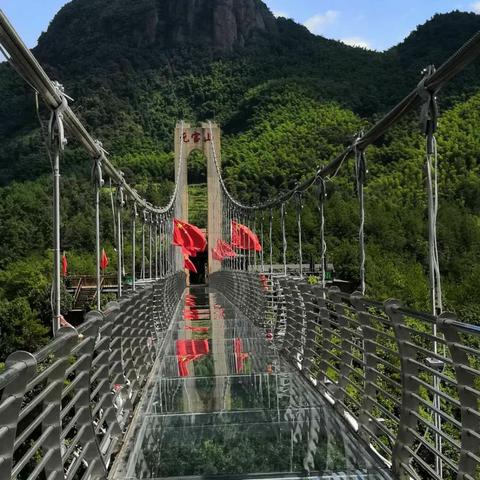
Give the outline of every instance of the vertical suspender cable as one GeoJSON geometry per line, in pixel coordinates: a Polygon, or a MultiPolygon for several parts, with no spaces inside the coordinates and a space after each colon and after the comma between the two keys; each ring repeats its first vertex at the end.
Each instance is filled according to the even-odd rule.
{"type": "Polygon", "coordinates": [[[118,234],[117,243],[117,271],[118,293],[118,298],[122,297],[123,266],[122,257],[123,259],[122,244],[122,211],[124,204],[123,190],[123,186],[121,184],[117,189],[117,200],[118,204],[117,213],[117,236],[118,234]]]}
{"type": "MultiPolygon", "coordinates": [[[[61,314],[61,260],[60,215],[60,157],[66,144],[66,139],[64,133],[63,112],[68,106],[65,96],[62,93],[62,105],[56,109],[52,111],[49,124],[49,136],[48,147],[52,156],[53,182],[53,216],[54,238],[53,246],[54,262],[53,289],[53,333],[55,336],[60,326],[61,314]]],[[[57,85],[59,92],[62,92],[62,87],[57,85]]]]}
{"type": "Polygon", "coordinates": [[[141,264],[142,276],[141,274],[142,280],[145,280],[146,276],[145,255],[145,230],[146,216],[147,214],[145,210],[143,211],[142,226],[142,260],[141,264]]]}
{"type": "Polygon", "coordinates": [[[95,229],[96,237],[95,235],[96,259],[96,286],[97,308],[100,312],[101,308],[101,249],[100,226],[100,190],[103,185],[102,170],[102,158],[96,158],[94,165],[92,174],[95,190],[95,229]]]}
{"type": "MultiPolygon", "coordinates": [[[[425,88],[425,80],[435,72],[434,66],[429,66],[424,72],[425,76],[419,84],[418,91],[423,101],[421,114],[422,120],[422,125],[426,139],[426,176],[428,203],[429,264],[430,289],[432,312],[435,317],[443,311],[441,281],[439,263],[437,235],[438,195],[438,155],[435,135],[438,119],[438,108],[436,94],[425,88]]],[[[440,396],[435,392],[433,398],[433,404],[438,412],[434,412],[434,424],[437,431],[434,435],[436,451],[441,455],[435,455],[435,470],[438,477],[443,479],[443,462],[441,457],[443,449],[443,443],[441,434],[442,430],[442,418],[440,413],[442,408],[440,396]]],[[[436,339],[438,335],[437,324],[433,323],[433,335],[435,339],[433,343],[433,349],[436,356],[438,353],[438,343],[436,339]]],[[[440,391],[440,378],[434,374],[433,379],[434,392],[440,391]]],[[[429,359],[433,366],[438,362],[438,370],[443,369],[443,364],[435,358],[429,359]]]]}
{"type": "MultiPolygon", "coordinates": [[[[242,250],[242,270],[245,271],[247,263],[248,250],[242,250]]],[[[245,211],[241,209],[240,211],[241,213],[240,214],[239,223],[243,225],[247,224],[246,223],[246,220],[245,211]]]]}
{"type": "MultiPolygon", "coordinates": [[[[246,270],[249,271],[251,266],[252,250],[252,243],[250,239],[248,241],[248,256],[246,260],[247,260],[246,270]]],[[[251,230],[252,230],[251,219],[251,214],[247,211],[246,214],[245,218],[247,227],[251,230]]]]}
{"type": "Polygon", "coordinates": [[[160,218],[160,234],[159,243],[160,265],[160,277],[163,278],[164,276],[164,244],[164,230],[165,220],[163,214],[160,218]]]}
{"type": "Polygon", "coordinates": [[[167,274],[168,263],[167,254],[167,247],[168,243],[167,238],[167,228],[169,216],[167,212],[164,218],[163,229],[163,240],[162,238],[163,246],[163,276],[165,277],[167,274]]]}
{"type": "Polygon", "coordinates": [[[138,215],[136,203],[134,201],[132,211],[132,288],[134,292],[136,289],[136,219],[138,215]]]}
{"type": "MultiPolygon", "coordinates": [[[[238,222],[237,209],[235,205],[232,205],[232,220],[230,226],[230,237],[232,245],[233,246],[234,244],[234,229],[233,222],[238,222]]],[[[237,255],[235,258],[235,270],[240,270],[240,254],[238,248],[236,248],[236,251],[237,255]]]]}
{"type": "Polygon", "coordinates": [[[168,224],[168,268],[169,274],[171,274],[175,272],[177,267],[182,268],[176,263],[175,252],[172,243],[171,238],[172,240],[173,222],[172,214],[171,212],[168,224]]]}
{"type": "MultiPolygon", "coordinates": [[[[255,249],[253,253],[254,253],[254,271],[257,272],[257,250],[255,249]]],[[[257,215],[256,211],[254,215],[253,226],[253,230],[256,235],[257,221],[257,215]]]]}
{"type": "Polygon", "coordinates": [[[302,238],[302,216],[301,218],[303,207],[303,203],[302,194],[300,191],[298,194],[297,217],[298,238],[299,268],[300,278],[303,278],[303,259],[302,238]]]}
{"type": "Polygon", "coordinates": [[[156,215],[155,220],[154,228],[155,238],[154,246],[155,250],[155,279],[158,279],[158,234],[159,220],[158,215],[156,215]]]}
{"type": "Polygon", "coordinates": [[[60,156],[64,149],[66,142],[64,134],[63,115],[63,110],[69,106],[63,94],[63,87],[59,84],[54,84],[62,98],[62,105],[56,109],[52,110],[48,127],[47,150],[52,166],[53,182],[53,214],[52,212],[54,233],[53,249],[54,257],[53,276],[51,306],[52,304],[52,331],[55,336],[60,326],[61,316],[61,283],[60,224],[60,156]]]}
{"type": "Polygon", "coordinates": [[[363,296],[366,291],[365,266],[366,261],[365,244],[365,215],[364,192],[364,186],[367,172],[366,167],[366,160],[364,151],[355,147],[355,163],[356,183],[357,193],[359,201],[360,220],[359,229],[359,240],[360,262],[360,290],[363,296]]]}
{"type": "Polygon", "coordinates": [[[274,210],[270,209],[269,226],[269,234],[270,262],[270,275],[273,276],[273,211],[274,210]]]}
{"type": "Polygon", "coordinates": [[[318,209],[320,217],[320,228],[321,250],[321,284],[323,289],[327,288],[326,287],[326,257],[327,247],[325,237],[325,217],[324,208],[326,196],[326,186],[325,182],[323,178],[319,177],[318,180],[318,209]]]}
{"type": "Polygon", "coordinates": [[[109,184],[110,196],[112,215],[113,223],[113,237],[116,243],[117,235],[116,214],[115,211],[115,203],[113,193],[112,180],[110,176],[109,180],[109,184]]]}
{"type": "Polygon", "coordinates": [[[60,157],[60,150],[58,147],[54,147],[53,156],[53,206],[54,246],[53,250],[54,258],[54,307],[53,332],[55,336],[60,326],[61,306],[61,270],[60,266],[61,262],[60,243],[61,245],[60,232],[60,157]]]}
{"type": "Polygon", "coordinates": [[[164,220],[163,216],[160,217],[159,232],[159,268],[160,278],[163,278],[164,274],[163,273],[164,268],[163,265],[163,232],[164,220]]]}
{"type": "Polygon", "coordinates": [[[152,266],[152,259],[153,261],[152,254],[152,224],[153,222],[152,215],[150,212],[149,221],[149,277],[151,281],[153,273],[152,266]]]}
{"type": "Polygon", "coordinates": [[[261,221],[261,239],[262,249],[260,253],[261,269],[262,273],[266,272],[265,271],[264,256],[264,213],[262,210],[261,221]]]}
{"type": "Polygon", "coordinates": [[[285,207],[285,203],[281,203],[281,217],[282,239],[282,246],[283,256],[284,274],[285,278],[287,275],[287,246],[286,229],[285,220],[286,214],[285,207]]]}
{"type": "MultiPolygon", "coordinates": [[[[124,227],[123,216],[122,216],[120,224],[120,229],[121,237],[120,235],[121,245],[121,255],[122,273],[122,277],[126,277],[125,262],[125,257],[124,236],[124,227]]],[[[125,200],[122,205],[125,206],[125,200]]]]}

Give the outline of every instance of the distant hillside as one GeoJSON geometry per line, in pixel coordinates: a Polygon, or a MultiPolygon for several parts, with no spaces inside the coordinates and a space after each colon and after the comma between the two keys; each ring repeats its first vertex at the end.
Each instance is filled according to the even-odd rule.
{"type": "MultiPolygon", "coordinates": [[[[480,30],[480,15],[455,11],[448,14],[438,14],[425,24],[420,26],[405,39],[402,43],[391,49],[386,53],[392,63],[397,64],[404,76],[403,88],[410,87],[424,67],[430,65],[439,66],[463,44],[480,30]]],[[[455,79],[451,83],[440,96],[449,100],[452,96],[457,98],[463,95],[470,95],[478,89],[480,76],[480,63],[476,62],[474,66],[468,69],[455,79]]]]}

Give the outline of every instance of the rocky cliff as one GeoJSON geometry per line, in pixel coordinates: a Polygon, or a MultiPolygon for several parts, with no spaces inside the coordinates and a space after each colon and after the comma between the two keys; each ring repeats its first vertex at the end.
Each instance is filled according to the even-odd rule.
{"type": "Polygon", "coordinates": [[[46,33],[42,34],[36,52],[41,59],[51,64],[56,64],[71,61],[73,57],[93,55],[115,56],[115,52],[105,52],[105,45],[115,45],[123,58],[129,50],[148,49],[154,48],[157,53],[164,49],[176,48],[186,45],[197,45],[201,48],[221,52],[229,52],[236,46],[243,46],[260,34],[274,34],[277,30],[276,20],[264,3],[259,0],[134,0],[72,0],[55,17],[46,33]]]}

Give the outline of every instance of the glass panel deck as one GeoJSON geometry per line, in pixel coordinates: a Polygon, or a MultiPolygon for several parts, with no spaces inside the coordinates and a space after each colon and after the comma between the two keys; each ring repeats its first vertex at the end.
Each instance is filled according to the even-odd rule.
{"type": "Polygon", "coordinates": [[[125,480],[164,479],[335,479],[390,479],[387,470],[344,422],[322,395],[315,391],[296,369],[282,359],[272,342],[220,294],[203,287],[191,288],[167,336],[164,352],[157,371],[158,377],[151,390],[147,411],[143,416],[129,460],[125,480]]]}

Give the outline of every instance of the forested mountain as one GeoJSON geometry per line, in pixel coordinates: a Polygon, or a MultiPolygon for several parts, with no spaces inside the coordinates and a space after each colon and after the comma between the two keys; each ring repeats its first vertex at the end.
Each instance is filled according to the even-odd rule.
{"type": "MultiPolygon", "coordinates": [[[[126,172],[127,179],[158,203],[168,198],[173,178],[173,127],[180,117],[192,123],[211,118],[222,124],[225,175],[233,192],[247,202],[286,188],[337,154],[362,128],[366,128],[419,83],[424,66],[439,65],[480,28],[480,15],[457,12],[435,16],[396,47],[381,53],[351,47],[312,34],[291,20],[275,18],[261,0],[113,0],[73,0],[57,14],[33,51],[52,78],[62,82],[78,115],[112,155],[112,161],[126,172]]],[[[0,353],[27,345],[32,348],[40,344],[49,324],[49,284],[51,231],[49,163],[44,150],[32,92],[7,64],[0,64],[0,320],[1,324],[0,353]]],[[[416,116],[410,117],[367,152],[370,173],[367,188],[368,295],[379,298],[397,296],[416,308],[428,308],[423,141],[416,116]]],[[[439,225],[441,264],[444,275],[446,305],[468,321],[479,321],[480,297],[476,288],[480,275],[480,186],[478,161],[480,152],[480,64],[476,62],[439,94],[443,115],[438,132],[442,195],[439,225]]],[[[69,253],[71,273],[90,273],[93,268],[93,192],[88,180],[91,161],[72,141],[62,162],[63,182],[63,248],[69,253]]],[[[358,214],[351,164],[330,184],[327,218],[329,256],[342,279],[358,281],[357,240],[358,214]]],[[[319,258],[318,221],[314,199],[307,197],[304,212],[306,254],[319,258]]],[[[108,240],[112,238],[108,188],[104,193],[103,232],[108,240]]],[[[291,260],[295,261],[295,224],[292,206],[287,217],[291,260]]],[[[107,248],[113,258],[111,241],[107,248]]]]}

